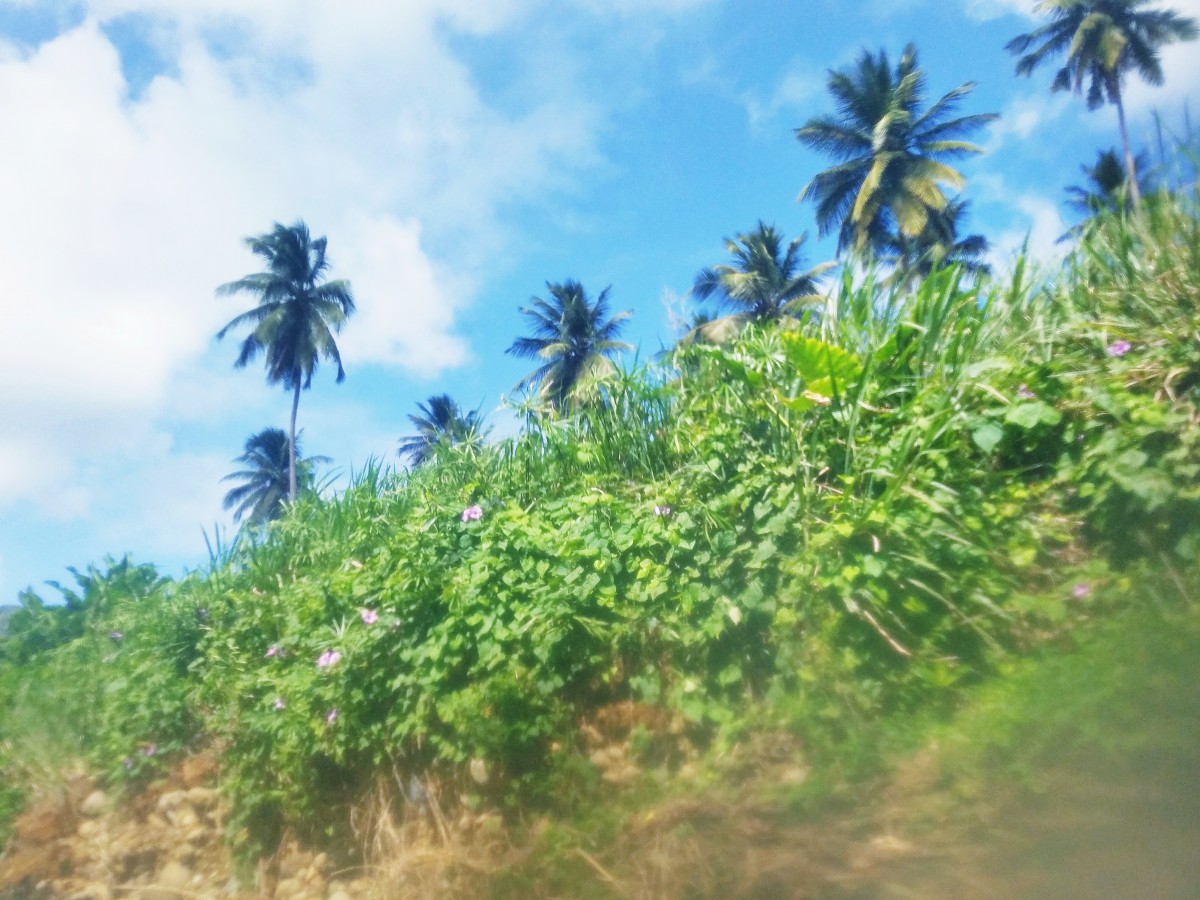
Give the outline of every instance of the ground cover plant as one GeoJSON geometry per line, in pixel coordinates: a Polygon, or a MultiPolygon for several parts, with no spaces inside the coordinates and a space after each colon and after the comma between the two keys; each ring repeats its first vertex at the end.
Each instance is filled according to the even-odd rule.
{"type": "MultiPolygon", "coordinates": [[[[80,760],[112,783],[143,784],[189,748],[218,749],[236,846],[249,856],[270,852],[285,833],[352,855],[355,809],[387,782],[401,806],[437,802],[498,810],[515,823],[536,812],[570,819],[616,789],[602,781],[580,728],[602,710],[627,701],[648,712],[635,728],[642,776],[717,757],[764,721],[796,738],[813,773],[795,808],[810,809],[881,762],[871,723],[950,713],[977,686],[1004,682],[1025,655],[1064,643],[1147,596],[1128,587],[1147,580],[1166,604],[1192,604],[1200,524],[1200,234],[1195,197],[1148,196],[1137,216],[1097,216],[1062,269],[979,278],[951,266],[911,285],[852,270],[804,317],[751,327],[728,346],[682,345],[661,363],[612,376],[563,413],[529,408],[521,434],[504,442],[438,442],[412,472],[370,465],[338,496],[303,495],[284,517],[247,532],[203,570],[172,582],[126,560],[86,572],[65,606],[52,608],[30,593],[10,622],[0,680],[0,768],[20,792],[46,786],[50,768],[80,760]]],[[[0,812],[20,803],[16,794],[0,797],[0,812]]]]}

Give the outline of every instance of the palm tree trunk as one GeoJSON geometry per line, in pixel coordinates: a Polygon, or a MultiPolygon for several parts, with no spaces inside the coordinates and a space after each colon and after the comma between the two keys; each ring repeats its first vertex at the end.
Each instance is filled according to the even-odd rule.
{"type": "Polygon", "coordinates": [[[1128,188],[1131,205],[1135,208],[1140,206],[1140,192],[1134,158],[1128,134],[1124,109],[1120,88],[1119,76],[1114,71],[1109,78],[1109,90],[1117,108],[1119,127],[1123,148],[1127,177],[1128,188]]]}
{"type": "Polygon", "coordinates": [[[289,437],[289,501],[294,503],[297,497],[298,487],[296,456],[296,421],[301,389],[301,382],[297,379],[295,387],[291,415],[289,437]]]}

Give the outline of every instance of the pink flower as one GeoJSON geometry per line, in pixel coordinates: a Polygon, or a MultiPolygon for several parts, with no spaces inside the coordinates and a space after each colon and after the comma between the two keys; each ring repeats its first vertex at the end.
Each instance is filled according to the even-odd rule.
{"type": "Polygon", "coordinates": [[[149,757],[154,756],[158,750],[155,743],[151,742],[144,746],[141,751],[142,755],[149,757]]]}
{"type": "Polygon", "coordinates": [[[656,505],[653,507],[655,516],[666,517],[670,516],[672,512],[672,508],[667,505],[656,505]]]}
{"type": "Polygon", "coordinates": [[[319,657],[317,663],[318,668],[326,668],[334,665],[341,659],[341,652],[334,650],[326,650],[319,657]]]}
{"type": "Polygon", "coordinates": [[[360,612],[361,619],[365,624],[370,625],[378,621],[379,616],[377,611],[369,609],[362,609],[360,612]]]}
{"type": "Polygon", "coordinates": [[[460,516],[462,522],[475,521],[482,519],[483,515],[483,511],[481,507],[476,504],[465,509],[460,516]]]}
{"type": "Polygon", "coordinates": [[[1072,590],[1072,596],[1077,599],[1083,599],[1089,596],[1091,592],[1091,586],[1086,583],[1077,583],[1072,590]]]}
{"type": "Polygon", "coordinates": [[[1132,347],[1130,342],[1122,339],[1112,342],[1106,349],[1107,354],[1111,357],[1120,357],[1126,354],[1132,347]]]}
{"type": "Polygon", "coordinates": [[[266,658],[274,657],[278,655],[280,651],[279,645],[271,645],[267,650],[265,654],[266,658]]]}
{"type": "Polygon", "coordinates": [[[334,708],[329,711],[325,719],[327,724],[332,725],[336,720],[338,716],[338,708],[334,708]]]}
{"type": "Polygon", "coordinates": [[[282,710],[286,707],[286,703],[281,697],[277,697],[274,702],[274,708],[277,710],[282,710]]]}

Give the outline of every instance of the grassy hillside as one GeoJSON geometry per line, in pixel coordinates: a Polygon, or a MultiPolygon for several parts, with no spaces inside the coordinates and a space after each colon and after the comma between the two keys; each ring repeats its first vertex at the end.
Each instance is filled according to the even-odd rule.
{"type": "MultiPolygon", "coordinates": [[[[552,857],[569,832],[612,850],[638,804],[678,789],[774,772],[777,806],[808,822],[863,794],[896,760],[926,744],[950,715],[991,695],[996,714],[975,719],[970,745],[1005,749],[1050,722],[1086,732],[1098,713],[1088,679],[1064,671],[1059,701],[1030,706],[1056,675],[1022,675],[1034,661],[1062,655],[1148,607],[1193,623],[1200,536],[1200,230],[1194,202],[1159,196],[1133,221],[1100,220],[1061,269],[975,283],[948,269],[909,289],[850,274],[798,328],[751,330],[729,347],[682,347],[663,363],[609,380],[573,415],[557,419],[529,409],[520,436],[491,447],[450,448],[411,475],[368,467],[341,496],[303,501],[285,518],[223,550],[208,569],[173,583],[127,561],[79,573],[67,607],[49,608],[30,595],[12,620],[0,680],[0,754],[9,808],[53,784],[55,771],[79,759],[113,785],[139,786],[198,746],[219,750],[235,845],[247,858],[271,851],[286,832],[355,860],[363,850],[361,819],[369,798],[390,795],[392,810],[429,803],[496,812],[517,831],[528,821],[565,823],[528,838],[552,857]]],[[[513,873],[513,890],[555,892],[555,876],[513,873]]],[[[959,754],[963,785],[992,762],[959,754]]],[[[1084,656],[1090,674],[1108,663],[1084,656]]]]}

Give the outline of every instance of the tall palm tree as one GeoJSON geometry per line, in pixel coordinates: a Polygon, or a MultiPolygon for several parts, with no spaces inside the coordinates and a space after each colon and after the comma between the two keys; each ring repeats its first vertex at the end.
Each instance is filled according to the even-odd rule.
{"type": "Polygon", "coordinates": [[[829,72],[827,86],[835,101],[838,113],[814,118],[796,130],[798,140],[840,162],[816,175],[801,192],[801,199],[816,201],[819,234],[839,231],[838,252],[883,250],[894,235],[913,238],[921,233],[932,214],[942,211],[949,202],[942,187],[963,188],[963,175],[944,161],[982,150],[961,138],[996,117],[993,113],[951,118],[959,101],[973,90],[974,82],[963,83],[925,109],[926,74],[919,66],[916,47],[909,43],[893,70],[883,49],[876,55],[866,50],[849,69],[829,72]]]}
{"type": "Polygon", "coordinates": [[[291,436],[280,428],[267,428],[253,435],[246,441],[244,453],[234,460],[248,467],[223,477],[222,481],[241,481],[240,485],[226,493],[223,503],[224,509],[234,509],[234,521],[238,522],[248,513],[247,523],[261,524],[279,517],[283,512],[285,500],[291,498],[292,465],[294,452],[298,486],[301,491],[311,490],[315,479],[314,464],[328,461],[327,457],[302,458],[299,449],[300,435],[291,436]]]}
{"type": "Polygon", "coordinates": [[[529,308],[521,307],[520,312],[532,321],[532,335],[517,338],[505,352],[521,358],[532,358],[541,361],[541,365],[518,383],[517,389],[536,386],[540,396],[561,412],[581,388],[615,371],[612,357],[619,352],[633,349],[630,344],[617,340],[623,322],[633,314],[629,311],[620,312],[608,318],[608,287],[602,291],[594,303],[590,303],[583,287],[578,281],[568,280],[561,283],[547,283],[549,299],[533,297],[529,308]]]}
{"type": "Polygon", "coordinates": [[[293,393],[289,437],[289,463],[288,498],[295,501],[298,490],[295,441],[297,412],[301,390],[309,388],[320,356],[337,365],[337,383],[343,382],[345,374],[334,336],[356,309],[349,282],[342,280],[324,281],[329,265],[326,255],[326,237],[312,239],[306,225],[300,220],[288,228],[275,222],[272,232],[245,240],[251,251],[265,260],[268,269],[222,285],[216,290],[219,295],[247,292],[258,296],[258,305],[230,321],[217,335],[220,340],[228,332],[245,324],[254,326],[242,343],[235,366],[243,367],[261,351],[265,352],[268,384],[281,384],[293,393]]]}
{"type": "Polygon", "coordinates": [[[801,248],[807,237],[805,233],[784,245],[782,234],[772,225],[767,225],[760,220],[755,230],[725,240],[726,249],[732,258],[732,264],[715,266],[701,270],[696,277],[692,290],[693,296],[702,301],[715,297],[722,308],[731,311],[725,316],[699,322],[684,339],[721,342],[741,330],[746,324],[798,316],[799,307],[817,296],[819,276],[835,264],[827,262],[809,269],[801,248]]]}
{"type": "Polygon", "coordinates": [[[1158,86],[1164,80],[1159,54],[1160,47],[1177,40],[1194,40],[1198,33],[1196,21],[1169,10],[1145,9],[1150,0],[1039,0],[1037,11],[1049,14],[1051,21],[1032,32],[1016,37],[1006,45],[1008,50],[1020,57],[1016,67],[1017,75],[1028,75],[1045,60],[1066,52],[1066,62],[1057,72],[1051,86],[1052,91],[1072,89],[1079,95],[1087,82],[1086,96],[1089,109],[1095,109],[1107,102],[1116,106],[1129,188],[1133,204],[1138,205],[1140,198],[1136,162],[1129,139],[1121,85],[1127,72],[1135,71],[1147,82],[1158,86]]]}
{"type": "Polygon", "coordinates": [[[448,394],[430,396],[425,403],[418,403],[419,414],[407,416],[417,430],[417,434],[402,438],[398,451],[399,456],[408,458],[413,468],[428,461],[438,445],[446,446],[469,442],[481,435],[482,418],[478,409],[464,413],[448,394]]]}
{"type": "Polygon", "coordinates": [[[890,246],[891,255],[885,258],[895,264],[898,275],[906,281],[919,280],[938,268],[954,264],[973,275],[985,275],[991,271],[984,259],[989,249],[989,243],[984,236],[976,234],[959,237],[969,202],[957,198],[948,202],[942,210],[931,215],[924,229],[915,237],[894,236],[890,246]]]}

